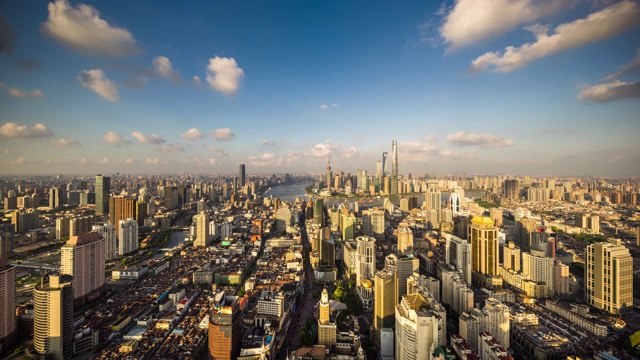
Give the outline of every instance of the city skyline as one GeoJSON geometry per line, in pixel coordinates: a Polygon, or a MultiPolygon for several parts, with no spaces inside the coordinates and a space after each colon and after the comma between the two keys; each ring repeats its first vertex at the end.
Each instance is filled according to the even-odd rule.
{"type": "Polygon", "coordinates": [[[0,11],[0,158],[1,175],[151,173],[238,174],[238,166],[245,163],[247,173],[323,173],[330,156],[333,172],[365,169],[373,175],[383,152],[391,153],[391,140],[398,140],[398,174],[446,173],[551,174],[562,176],[640,176],[640,148],[635,139],[640,132],[640,5],[637,1],[583,2],[514,0],[480,1],[460,0],[443,3],[413,2],[397,6],[381,3],[260,3],[198,3],[185,7],[171,3],[130,2],[126,8],[115,3],[56,1],[4,3],[0,11]]]}

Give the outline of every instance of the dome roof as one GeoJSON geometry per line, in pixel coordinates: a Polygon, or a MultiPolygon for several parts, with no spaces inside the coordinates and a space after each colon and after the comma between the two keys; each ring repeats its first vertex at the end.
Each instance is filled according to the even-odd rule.
{"type": "Polygon", "coordinates": [[[361,286],[364,288],[368,289],[373,288],[373,283],[368,279],[363,279],[361,282],[361,286]]]}

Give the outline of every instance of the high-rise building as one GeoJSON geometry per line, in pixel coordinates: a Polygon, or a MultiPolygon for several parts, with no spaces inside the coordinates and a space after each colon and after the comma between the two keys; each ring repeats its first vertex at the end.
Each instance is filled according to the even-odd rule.
{"type": "Polygon", "coordinates": [[[564,264],[557,259],[554,263],[554,294],[558,296],[570,293],[570,284],[571,278],[570,273],[569,266],[564,264]]]}
{"type": "Polygon", "coordinates": [[[541,297],[550,297],[554,295],[554,258],[549,257],[533,255],[529,253],[522,253],[522,270],[523,274],[527,275],[529,279],[539,284],[545,283],[546,294],[541,297]]]}
{"type": "Polygon", "coordinates": [[[71,359],[73,352],[73,324],[74,320],[73,315],[74,300],[73,289],[73,275],[48,275],[48,280],[43,279],[41,283],[36,285],[33,292],[34,300],[34,327],[33,344],[36,352],[42,355],[46,355],[55,360],[71,359]]]}
{"type": "Polygon", "coordinates": [[[504,185],[504,194],[507,199],[514,201],[518,199],[519,195],[519,184],[517,179],[511,179],[509,180],[505,180],[504,185]]]}
{"type": "Polygon", "coordinates": [[[399,224],[397,232],[397,238],[398,254],[401,256],[405,256],[413,253],[414,242],[412,230],[406,222],[403,222],[399,224]]]}
{"type": "Polygon", "coordinates": [[[95,194],[95,201],[96,205],[95,210],[96,215],[104,215],[109,214],[110,183],[110,178],[102,175],[96,175],[95,194]]]}
{"type": "Polygon", "coordinates": [[[427,294],[419,293],[403,295],[400,303],[396,306],[395,313],[395,323],[396,339],[395,360],[413,360],[430,359],[432,350],[437,347],[442,345],[446,345],[446,313],[443,308],[429,298],[427,294]]]}
{"type": "Polygon", "coordinates": [[[397,178],[398,176],[398,157],[397,144],[397,140],[392,140],[392,177],[397,178]]]}
{"type": "Polygon", "coordinates": [[[442,208],[442,194],[438,188],[438,184],[435,182],[429,182],[425,196],[425,205],[427,211],[435,211],[435,216],[431,216],[427,219],[435,226],[439,226],[442,218],[441,216],[442,208]]]}
{"type": "Polygon", "coordinates": [[[65,204],[66,200],[66,193],[64,189],[61,189],[57,187],[53,187],[50,189],[49,196],[49,207],[52,208],[58,208],[65,204]]]}
{"type": "Polygon", "coordinates": [[[122,196],[109,198],[109,223],[116,225],[116,232],[119,236],[120,229],[119,224],[121,220],[130,219],[128,218],[136,219],[136,212],[137,208],[135,199],[129,198],[122,196]]]}
{"type": "Polygon", "coordinates": [[[387,267],[375,273],[374,288],[375,297],[374,302],[374,315],[373,324],[375,343],[376,348],[381,348],[381,330],[384,328],[393,328],[395,321],[395,310],[398,300],[398,285],[397,270],[392,267],[387,267]]]}
{"type": "Polygon", "coordinates": [[[313,224],[320,225],[324,224],[323,223],[324,211],[323,201],[322,197],[314,200],[313,207],[313,224]]]}
{"type": "Polygon", "coordinates": [[[318,344],[326,346],[328,348],[336,344],[337,332],[336,324],[331,322],[330,315],[329,297],[326,288],[324,288],[321,294],[321,298],[318,306],[319,310],[318,323],[318,344]]]}
{"type": "Polygon", "coordinates": [[[474,216],[469,229],[469,235],[472,253],[472,271],[478,273],[493,276],[498,276],[499,248],[499,241],[497,231],[491,218],[484,216],[474,216]]]}
{"type": "Polygon", "coordinates": [[[362,211],[362,220],[363,234],[367,236],[373,237],[378,240],[383,240],[385,235],[385,225],[384,210],[374,207],[374,208],[362,211]]]}
{"type": "Polygon", "coordinates": [[[465,312],[459,318],[459,333],[467,342],[472,349],[477,353],[479,349],[478,335],[483,332],[489,332],[505,349],[509,349],[510,343],[509,339],[510,333],[510,308],[494,298],[490,298],[485,301],[485,305],[482,310],[474,309],[470,313],[465,312]]]}
{"type": "Polygon", "coordinates": [[[340,213],[341,219],[341,223],[342,241],[346,241],[355,239],[356,219],[355,215],[350,212],[340,213]]]}
{"type": "Polygon", "coordinates": [[[512,270],[518,273],[521,269],[521,251],[519,247],[515,245],[514,241],[509,241],[507,245],[503,247],[503,266],[505,269],[512,270]]]}
{"type": "Polygon", "coordinates": [[[419,260],[413,257],[413,254],[405,256],[396,256],[396,254],[390,254],[385,257],[385,268],[394,269],[397,274],[397,299],[403,295],[407,294],[407,279],[415,273],[419,271],[419,260]]]}
{"type": "Polygon", "coordinates": [[[244,187],[246,183],[246,171],[245,164],[240,164],[239,167],[239,177],[238,175],[239,184],[240,188],[244,187]]]}
{"type": "Polygon", "coordinates": [[[74,299],[80,303],[84,302],[84,298],[93,292],[101,289],[105,282],[105,242],[103,237],[97,232],[89,232],[78,236],[72,236],[61,249],[61,273],[64,274],[72,275],[74,279],[73,289],[74,295],[74,299]]]}
{"type": "Polygon", "coordinates": [[[209,316],[208,333],[208,338],[209,360],[229,360],[236,359],[240,351],[242,332],[242,320],[237,297],[225,297],[221,302],[214,305],[209,316]]]}
{"type": "Polygon", "coordinates": [[[2,258],[0,258],[0,355],[6,349],[7,349],[13,344],[16,333],[16,327],[15,316],[16,312],[15,307],[15,268],[2,258]]]}
{"type": "Polygon", "coordinates": [[[376,269],[376,264],[375,243],[376,239],[368,236],[360,236],[356,238],[357,249],[356,247],[357,254],[356,257],[356,284],[360,284],[365,279],[373,279],[376,269]]]}
{"type": "Polygon", "coordinates": [[[101,235],[104,239],[105,245],[105,259],[106,261],[114,259],[118,256],[116,229],[115,225],[108,223],[104,224],[92,225],[92,231],[96,232],[101,235]]]}
{"type": "Polygon", "coordinates": [[[196,226],[196,237],[193,243],[193,247],[205,247],[209,245],[209,238],[210,240],[209,231],[209,216],[205,211],[193,216],[193,222],[196,226]]]}
{"type": "Polygon", "coordinates": [[[585,266],[585,300],[590,305],[613,314],[619,314],[632,311],[633,307],[633,260],[627,248],[621,244],[620,240],[616,239],[608,243],[599,242],[587,246],[585,266]]]}
{"type": "Polygon", "coordinates": [[[330,158],[329,156],[328,163],[326,173],[326,188],[330,190],[331,190],[332,186],[332,178],[333,178],[331,165],[330,162],[330,158]]]}
{"type": "Polygon", "coordinates": [[[453,266],[463,274],[463,281],[470,287],[472,278],[471,273],[471,256],[472,258],[471,246],[469,242],[456,236],[449,234],[445,234],[446,244],[446,264],[453,266]]]}
{"type": "Polygon", "coordinates": [[[453,215],[458,215],[461,211],[461,207],[460,203],[461,201],[460,196],[456,193],[452,193],[450,197],[451,210],[453,215]]]}
{"type": "Polygon", "coordinates": [[[122,256],[138,249],[139,246],[138,241],[138,223],[132,218],[127,218],[129,219],[119,221],[118,244],[118,256],[122,256]]]}

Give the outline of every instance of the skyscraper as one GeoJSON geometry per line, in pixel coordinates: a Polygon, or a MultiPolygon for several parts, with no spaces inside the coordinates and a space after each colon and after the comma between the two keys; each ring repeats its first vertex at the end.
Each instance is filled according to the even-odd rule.
{"type": "Polygon", "coordinates": [[[384,210],[375,208],[362,211],[362,223],[363,231],[364,235],[373,237],[379,240],[383,240],[385,235],[384,218],[384,210]]]}
{"type": "Polygon", "coordinates": [[[380,348],[380,341],[381,337],[380,333],[382,328],[393,328],[395,320],[395,309],[398,299],[398,283],[396,268],[386,267],[382,270],[376,272],[374,283],[375,294],[374,305],[374,319],[373,323],[375,343],[376,348],[380,348]]]}
{"type": "Polygon", "coordinates": [[[77,236],[72,236],[61,249],[61,274],[73,275],[74,280],[73,290],[75,302],[83,303],[86,296],[97,290],[101,289],[105,282],[105,242],[103,237],[97,232],[90,232],[77,236]]]}
{"type": "Polygon", "coordinates": [[[116,225],[116,232],[119,237],[120,229],[120,221],[124,220],[129,218],[136,219],[136,212],[137,208],[136,204],[136,200],[121,196],[109,198],[109,223],[116,225]]]}
{"type": "Polygon", "coordinates": [[[242,188],[246,183],[246,173],[245,164],[240,164],[239,167],[239,177],[238,175],[239,187],[242,188]]]}
{"type": "Polygon", "coordinates": [[[397,232],[397,238],[398,254],[401,256],[405,256],[413,253],[414,241],[412,230],[411,230],[406,222],[399,223],[399,226],[397,232]]]}
{"type": "Polygon", "coordinates": [[[427,191],[425,195],[425,204],[427,211],[428,220],[435,226],[439,226],[441,220],[442,204],[442,194],[438,188],[438,184],[435,182],[429,182],[428,185],[427,191]]]}
{"type": "Polygon", "coordinates": [[[471,244],[466,240],[449,234],[445,234],[446,242],[446,264],[453,266],[463,274],[463,279],[468,286],[471,286],[471,244]]]}
{"type": "Polygon", "coordinates": [[[125,220],[120,220],[118,223],[119,228],[118,237],[118,255],[122,256],[133,251],[137,250],[139,246],[138,241],[138,224],[133,218],[129,218],[125,220]]]}
{"type": "Polygon", "coordinates": [[[15,319],[15,268],[2,258],[0,258],[0,355],[4,349],[8,349],[15,339],[15,332],[16,328],[15,319]]]}
{"type": "Polygon", "coordinates": [[[214,304],[209,317],[208,332],[208,338],[209,360],[229,360],[236,359],[239,353],[240,349],[242,333],[242,319],[238,303],[237,297],[224,297],[220,303],[214,304]]]}
{"type": "Polygon", "coordinates": [[[413,360],[430,359],[432,349],[446,344],[446,313],[442,307],[436,302],[429,298],[427,294],[419,293],[403,295],[400,303],[396,306],[395,313],[396,344],[395,355],[395,360],[413,360]]]}
{"type": "Polygon", "coordinates": [[[324,213],[323,215],[324,210],[323,201],[322,197],[314,200],[313,207],[313,224],[320,225],[324,224],[323,223],[323,219],[324,213]]]}
{"type": "Polygon", "coordinates": [[[633,305],[633,260],[627,248],[621,244],[620,240],[616,239],[608,243],[600,242],[587,246],[585,266],[585,300],[590,305],[613,314],[619,314],[632,311],[633,305]]]}
{"type": "Polygon", "coordinates": [[[469,235],[472,253],[472,271],[478,273],[493,276],[498,276],[499,248],[499,241],[497,231],[491,218],[484,216],[475,216],[472,220],[469,230],[469,235]]]}
{"type": "Polygon", "coordinates": [[[390,254],[385,257],[385,268],[394,269],[396,273],[397,281],[396,289],[397,287],[397,298],[407,294],[407,279],[413,275],[414,273],[419,271],[419,260],[413,257],[413,253],[407,256],[402,256],[400,257],[395,254],[390,254]]]}
{"type": "Polygon", "coordinates": [[[193,243],[193,247],[205,247],[209,245],[209,215],[203,211],[198,214],[193,216],[193,221],[196,226],[196,237],[193,243]]]}
{"type": "Polygon", "coordinates": [[[104,239],[105,243],[105,259],[106,261],[114,259],[118,256],[117,247],[117,237],[116,228],[114,224],[107,223],[105,224],[92,225],[92,231],[99,233],[104,239]]]}
{"type": "Polygon", "coordinates": [[[96,215],[104,215],[109,214],[109,208],[110,186],[110,177],[104,177],[101,175],[96,175],[95,194],[95,201],[96,205],[95,210],[96,215]]]}
{"type": "Polygon", "coordinates": [[[546,290],[546,294],[541,294],[541,297],[550,297],[554,295],[554,258],[549,257],[533,255],[529,253],[522,253],[522,272],[529,277],[529,279],[540,284],[544,282],[546,290]]]}
{"type": "Polygon", "coordinates": [[[392,177],[397,178],[398,176],[398,157],[397,144],[397,140],[392,140],[392,177]]]}
{"type": "Polygon", "coordinates": [[[505,180],[504,185],[504,193],[506,198],[513,201],[517,200],[519,196],[519,184],[517,179],[508,179],[510,180],[505,180]]]}
{"type": "Polygon", "coordinates": [[[503,267],[506,269],[512,270],[516,272],[519,272],[521,268],[521,251],[519,247],[515,245],[514,241],[509,241],[507,246],[504,246],[503,251],[503,267]]]}
{"type": "Polygon", "coordinates": [[[73,309],[74,305],[73,286],[73,276],[53,274],[48,276],[48,280],[43,279],[41,283],[36,285],[33,292],[34,300],[34,329],[33,344],[37,353],[44,355],[48,355],[55,360],[71,359],[73,352],[73,309]]]}
{"type": "Polygon", "coordinates": [[[332,170],[330,162],[330,158],[329,156],[328,163],[326,173],[326,188],[330,190],[331,190],[332,186],[332,170]]]}

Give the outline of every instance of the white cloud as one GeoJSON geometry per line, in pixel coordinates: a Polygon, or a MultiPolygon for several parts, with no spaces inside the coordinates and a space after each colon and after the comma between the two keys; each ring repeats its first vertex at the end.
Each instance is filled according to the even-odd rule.
{"type": "Polygon", "coordinates": [[[79,164],[84,165],[88,164],[88,160],[87,159],[83,157],[84,158],[80,158],[78,161],[79,164]]]}
{"type": "Polygon", "coordinates": [[[447,135],[446,140],[457,146],[477,146],[485,148],[504,147],[513,145],[513,141],[500,136],[495,135],[488,133],[481,134],[473,133],[466,133],[463,131],[459,131],[455,133],[447,135]]]}
{"type": "Polygon", "coordinates": [[[327,104],[323,104],[318,107],[322,110],[327,110],[329,107],[327,104]]]}
{"type": "Polygon", "coordinates": [[[580,100],[592,102],[598,102],[602,103],[627,98],[636,98],[640,97],[640,81],[630,82],[623,82],[619,80],[612,81],[614,82],[586,87],[579,93],[578,98],[580,100]]]}
{"type": "Polygon", "coordinates": [[[4,155],[20,155],[23,153],[12,150],[6,149],[1,153],[4,155]]]}
{"type": "Polygon", "coordinates": [[[8,92],[11,96],[25,98],[43,98],[44,96],[41,90],[37,89],[29,90],[31,91],[26,91],[20,90],[16,88],[9,88],[8,92]]]}
{"type": "Polygon", "coordinates": [[[146,161],[147,165],[148,164],[154,165],[160,163],[160,159],[158,158],[147,158],[146,161]]]}
{"type": "Polygon", "coordinates": [[[181,78],[179,74],[173,70],[171,62],[167,57],[161,56],[157,56],[159,57],[154,58],[152,62],[155,71],[158,76],[166,78],[176,82],[180,82],[181,78]]]}
{"type": "Polygon", "coordinates": [[[124,138],[122,134],[115,132],[112,131],[108,131],[101,139],[101,141],[114,145],[116,145],[131,144],[132,142],[131,141],[124,138]]]}
{"type": "Polygon", "coordinates": [[[76,8],[72,7],[67,0],[57,0],[48,4],[49,15],[47,20],[42,26],[43,33],[49,36],[63,45],[77,52],[90,55],[117,57],[121,57],[135,54],[139,52],[136,42],[131,33],[126,29],[111,26],[108,22],[100,18],[100,13],[90,5],[78,4],[76,8]]]}
{"type": "Polygon", "coordinates": [[[72,139],[68,138],[59,138],[61,139],[51,141],[52,145],[60,147],[68,147],[72,146],[77,145],[79,144],[77,140],[72,139]]]}
{"type": "Polygon", "coordinates": [[[262,155],[258,157],[254,156],[248,158],[248,161],[249,165],[254,166],[266,166],[273,165],[273,161],[275,160],[275,154],[273,153],[263,153],[262,155]]]}
{"type": "Polygon", "coordinates": [[[132,158],[129,158],[124,161],[126,165],[127,164],[134,164],[135,162],[136,161],[132,158]]]}
{"type": "Polygon", "coordinates": [[[225,157],[229,156],[228,155],[224,150],[224,149],[217,147],[211,147],[210,150],[217,153],[222,156],[225,157]]]}
{"type": "Polygon", "coordinates": [[[206,79],[213,90],[221,92],[226,95],[230,95],[238,91],[240,79],[244,76],[244,71],[239,67],[234,58],[217,57],[210,58],[206,71],[207,73],[206,79]]]}
{"type": "Polygon", "coordinates": [[[216,163],[216,159],[214,158],[209,158],[208,161],[210,165],[215,165],[216,163]]]}
{"type": "Polygon", "coordinates": [[[231,129],[227,128],[220,128],[211,131],[211,136],[216,139],[220,141],[230,141],[234,139],[235,138],[235,134],[234,133],[231,129]]]}
{"type": "Polygon", "coordinates": [[[343,154],[344,158],[348,159],[353,158],[357,155],[357,149],[354,147],[349,147],[343,150],[343,154]]]}
{"type": "Polygon", "coordinates": [[[132,136],[138,140],[140,142],[144,144],[160,144],[165,143],[165,139],[161,136],[156,134],[144,134],[138,131],[134,131],[133,133],[132,131],[132,136]]]}
{"type": "Polygon", "coordinates": [[[333,103],[330,105],[334,108],[340,107],[339,106],[339,104],[335,103],[333,103]]]}
{"type": "Polygon", "coordinates": [[[161,147],[160,149],[164,152],[184,152],[185,150],[184,146],[178,143],[171,143],[173,144],[168,144],[161,147]]]}
{"type": "Polygon", "coordinates": [[[632,28],[640,26],[640,4],[630,1],[623,1],[591,14],[585,18],[562,24],[555,28],[551,36],[539,25],[528,28],[534,33],[536,39],[535,43],[527,43],[519,47],[508,46],[503,52],[488,52],[473,60],[471,66],[471,71],[483,71],[490,69],[504,73],[509,72],[524,66],[533,61],[549,55],[615,36],[632,28]]]}
{"type": "Polygon", "coordinates": [[[621,76],[626,75],[631,73],[640,72],[640,49],[638,49],[635,59],[631,62],[622,66],[619,71],[616,72],[606,77],[605,80],[612,80],[621,76]]]}
{"type": "Polygon", "coordinates": [[[32,139],[39,138],[49,137],[53,136],[53,132],[44,124],[38,123],[32,126],[24,125],[20,125],[16,123],[12,122],[8,122],[1,126],[0,127],[0,137],[15,138],[28,138],[32,139]]]}
{"type": "Polygon", "coordinates": [[[550,15],[556,13],[570,2],[562,0],[457,0],[449,12],[445,15],[443,24],[440,30],[440,34],[448,46],[448,50],[452,50],[479,42],[483,40],[501,35],[514,29],[519,25],[533,22],[550,15]]]}
{"type": "Polygon", "coordinates": [[[92,90],[102,97],[110,101],[115,101],[119,100],[119,95],[116,84],[109,80],[101,69],[93,69],[91,70],[83,70],[78,77],[81,85],[92,90]]]}
{"type": "Polygon", "coordinates": [[[317,157],[325,158],[329,156],[332,152],[331,145],[330,147],[329,143],[324,143],[326,144],[316,144],[311,150],[311,152],[312,156],[317,157]]]}
{"type": "Polygon", "coordinates": [[[204,137],[204,133],[199,130],[200,129],[194,128],[192,128],[181,134],[181,137],[187,140],[195,140],[200,139],[204,137]]]}
{"type": "Polygon", "coordinates": [[[111,160],[109,158],[105,157],[104,158],[98,161],[97,163],[102,165],[111,164],[111,160]]]}
{"type": "Polygon", "coordinates": [[[24,157],[20,157],[16,159],[14,163],[18,165],[21,165],[25,163],[26,162],[26,158],[24,157]]]}
{"type": "Polygon", "coordinates": [[[414,141],[406,141],[400,143],[398,147],[399,152],[404,153],[411,154],[424,153],[432,155],[438,153],[438,148],[434,145],[430,143],[425,143],[414,141]]]}

